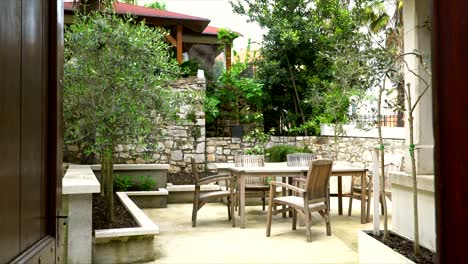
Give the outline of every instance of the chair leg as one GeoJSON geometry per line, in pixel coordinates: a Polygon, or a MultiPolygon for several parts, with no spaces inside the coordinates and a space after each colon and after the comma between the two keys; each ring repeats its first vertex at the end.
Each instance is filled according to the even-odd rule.
{"type": "Polygon", "coordinates": [[[192,218],[192,227],[196,227],[197,214],[198,208],[198,201],[194,201],[193,205],[192,218]]]}
{"type": "Polygon", "coordinates": [[[227,198],[227,204],[228,216],[228,220],[231,220],[231,205],[232,207],[231,203],[231,200],[228,196],[227,198]]]}
{"type": "Polygon", "coordinates": [[[270,186],[269,198],[269,202],[267,219],[266,236],[269,237],[270,237],[271,230],[272,216],[272,209],[275,208],[274,197],[274,191],[273,193],[274,186],[270,186]]]}
{"type": "Polygon", "coordinates": [[[265,199],[266,201],[265,196],[265,192],[263,192],[262,201],[262,206],[263,204],[262,209],[264,212],[265,210],[265,203],[266,205],[265,199]]]}
{"type": "Polygon", "coordinates": [[[307,242],[311,242],[312,241],[311,236],[311,229],[310,231],[311,225],[311,216],[308,210],[307,210],[303,213],[305,213],[306,233],[307,238],[307,242]]]}
{"type": "Polygon", "coordinates": [[[326,228],[327,236],[331,236],[331,230],[330,217],[329,210],[327,209],[325,209],[325,214],[326,228]]]}
{"type": "Polygon", "coordinates": [[[292,230],[296,230],[297,217],[297,213],[296,209],[293,208],[292,211],[293,209],[293,215],[292,226],[292,230]]]}
{"type": "Polygon", "coordinates": [[[353,188],[354,186],[353,181],[353,177],[351,180],[351,185],[350,196],[349,201],[348,212],[348,216],[351,216],[352,209],[352,205],[354,197],[353,188]]]}

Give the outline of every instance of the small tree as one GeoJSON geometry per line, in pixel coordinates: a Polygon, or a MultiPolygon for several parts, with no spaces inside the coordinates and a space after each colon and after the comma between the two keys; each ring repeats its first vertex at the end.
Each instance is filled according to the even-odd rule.
{"type": "Polygon", "coordinates": [[[163,87],[165,83],[178,75],[179,69],[163,39],[166,34],[163,30],[149,27],[142,23],[137,23],[130,17],[121,18],[113,14],[90,13],[85,15],[76,15],[74,24],[65,31],[64,100],[65,139],[67,143],[78,142],[89,135],[94,135],[94,140],[87,152],[99,154],[102,163],[101,192],[105,197],[110,223],[114,220],[113,199],[113,166],[114,150],[118,144],[137,144],[156,138],[158,131],[155,127],[156,121],[167,115],[175,116],[179,108],[177,99],[171,91],[163,87]]]}

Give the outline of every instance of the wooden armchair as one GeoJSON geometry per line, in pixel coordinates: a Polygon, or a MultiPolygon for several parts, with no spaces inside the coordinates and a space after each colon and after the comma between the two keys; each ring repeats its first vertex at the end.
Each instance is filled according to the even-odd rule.
{"type": "MultiPolygon", "coordinates": [[[[395,155],[387,154],[388,157],[385,161],[384,166],[385,188],[386,190],[385,195],[391,200],[391,191],[390,172],[395,171],[401,171],[402,169],[403,159],[402,155],[396,154],[395,155]]],[[[355,183],[355,177],[352,177],[351,183],[350,196],[348,211],[348,216],[351,216],[352,208],[352,203],[353,199],[361,199],[362,188],[360,184],[355,183]]],[[[369,219],[370,215],[370,208],[371,192],[373,191],[372,184],[373,180],[371,175],[367,181],[368,185],[366,187],[367,198],[366,199],[367,212],[366,219],[369,219]]],[[[383,215],[383,210],[382,197],[380,197],[379,200],[381,207],[381,211],[383,215]]]]}
{"type": "Polygon", "coordinates": [[[316,158],[315,155],[314,155],[310,153],[294,153],[292,154],[287,154],[287,166],[309,166],[310,162],[316,158]]]}
{"type": "Polygon", "coordinates": [[[274,181],[270,181],[270,190],[268,216],[267,221],[266,236],[269,237],[271,232],[271,227],[273,208],[277,205],[284,205],[292,207],[293,215],[292,229],[296,231],[297,214],[298,212],[304,215],[306,227],[307,242],[312,242],[310,229],[311,225],[311,212],[317,212],[325,219],[327,236],[331,236],[331,232],[330,219],[328,206],[329,202],[329,194],[328,185],[332,170],[332,160],[320,159],[311,162],[305,181],[305,188],[301,188],[285,183],[274,181]],[[275,194],[276,186],[284,187],[300,195],[283,196],[275,199],[275,194]]]}
{"type": "MultiPolygon", "coordinates": [[[[267,195],[269,188],[268,184],[266,184],[266,177],[246,177],[246,185],[245,190],[247,195],[251,197],[260,197],[262,200],[262,205],[263,205],[262,209],[265,210],[265,198],[267,195]]],[[[237,155],[235,158],[235,167],[265,167],[264,155],[237,155]]]]}
{"type": "Polygon", "coordinates": [[[235,201],[233,189],[234,185],[234,178],[229,175],[217,175],[200,178],[198,172],[197,166],[195,160],[191,157],[191,162],[192,170],[195,180],[195,189],[193,202],[192,221],[192,227],[196,227],[197,215],[198,211],[210,200],[217,199],[225,197],[227,198],[228,218],[230,220],[232,220],[232,226],[235,227],[234,211],[233,210],[232,202],[235,201]],[[207,192],[201,193],[200,189],[201,185],[219,181],[225,181],[226,185],[226,190],[214,191],[207,192]]]}

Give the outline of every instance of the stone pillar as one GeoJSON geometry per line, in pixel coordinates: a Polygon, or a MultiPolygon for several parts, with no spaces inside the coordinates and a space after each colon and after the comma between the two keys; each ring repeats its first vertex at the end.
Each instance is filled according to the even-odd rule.
{"type": "MultiPolygon", "coordinates": [[[[420,53],[424,55],[425,62],[430,63],[431,43],[431,35],[428,27],[430,24],[430,0],[404,0],[403,9],[404,33],[404,52],[409,53],[416,50],[420,53]]],[[[414,117],[414,140],[416,146],[421,145],[434,145],[432,113],[432,86],[428,91],[424,94],[413,113],[414,117]]],[[[434,174],[434,154],[433,148],[420,149],[415,151],[417,172],[419,174],[430,175],[434,174]]],[[[405,68],[405,85],[409,83],[411,86],[411,90],[413,105],[418,96],[422,93],[426,86],[424,82],[416,77],[405,68]]],[[[430,83],[430,78],[421,65],[416,56],[409,55],[404,57],[409,68],[430,83]]],[[[408,148],[407,148],[405,157],[406,165],[406,172],[411,174],[411,168],[409,159],[408,148]]],[[[409,127],[406,120],[407,135],[406,138],[407,146],[409,143],[409,127]]],[[[408,118],[408,111],[404,115],[408,118]]],[[[431,69],[429,63],[427,68],[431,69]]],[[[405,108],[407,106],[405,100],[405,108]]]]}
{"type": "Polygon", "coordinates": [[[100,185],[89,165],[71,165],[68,169],[62,181],[62,192],[65,197],[64,201],[68,201],[68,229],[66,245],[67,250],[67,263],[71,264],[78,263],[92,263],[92,193],[100,193],[100,185]]]}

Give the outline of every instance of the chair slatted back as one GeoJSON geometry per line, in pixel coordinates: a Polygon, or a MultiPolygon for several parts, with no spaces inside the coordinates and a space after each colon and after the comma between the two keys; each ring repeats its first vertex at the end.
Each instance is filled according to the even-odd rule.
{"type": "Polygon", "coordinates": [[[314,155],[310,153],[296,153],[292,154],[288,154],[287,157],[287,166],[309,166],[311,161],[315,159],[315,155],[314,155]]]}
{"type": "MultiPolygon", "coordinates": [[[[236,155],[235,158],[235,167],[263,167],[265,166],[264,155],[236,155]]],[[[246,184],[264,185],[265,179],[262,177],[246,177],[246,184]]]]}
{"type": "Polygon", "coordinates": [[[198,170],[196,162],[194,158],[191,158],[191,165],[193,176],[194,174],[195,183],[198,183],[199,181],[199,177],[198,170]]]}
{"type": "Polygon", "coordinates": [[[328,159],[319,159],[317,160],[313,160],[310,164],[307,176],[305,187],[307,191],[308,195],[308,200],[319,199],[323,198],[327,199],[328,193],[328,185],[332,170],[332,165],[333,161],[328,159]]]}

